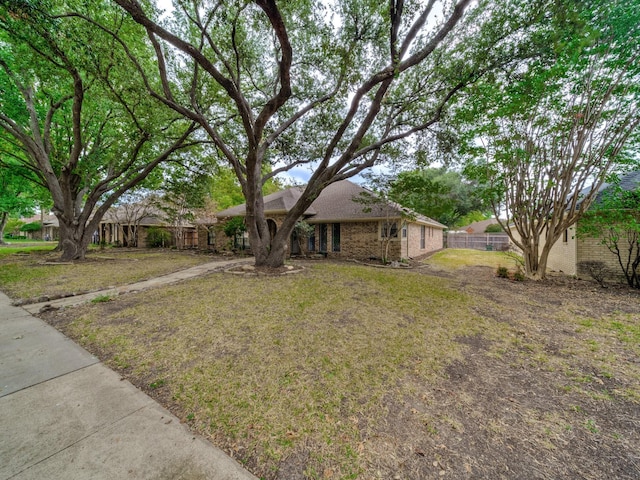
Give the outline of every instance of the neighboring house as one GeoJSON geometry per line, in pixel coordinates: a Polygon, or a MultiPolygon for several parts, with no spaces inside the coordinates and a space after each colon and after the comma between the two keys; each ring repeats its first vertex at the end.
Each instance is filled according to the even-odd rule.
{"type": "MultiPolygon", "coordinates": [[[[289,245],[290,255],[320,254],[331,257],[363,259],[382,258],[384,254],[383,247],[389,234],[388,260],[396,260],[414,258],[441,249],[443,245],[443,230],[447,227],[434,220],[417,214],[394,203],[378,201],[365,204],[358,199],[373,196],[371,192],[347,180],[328,185],[300,218],[313,228],[306,234],[294,230],[289,245]]],[[[300,197],[302,189],[294,187],[264,197],[265,212],[270,230],[274,236],[285,216],[300,197]]],[[[229,249],[230,239],[223,234],[224,223],[232,218],[245,215],[245,204],[221,211],[216,214],[220,222],[215,229],[215,249],[220,250],[229,249]]]]}
{"type": "MultiPolygon", "coordinates": [[[[195,221],[197,228],[197,245],[199,250],[205,250],[216,251],[216,236],[217,234],[216,225],[219,221],[215,215],[204,214],[199,216],[195,221]]],[[[222,233],[223,237],[224,233],[222,233]]]]}
{"type": "Polygon", "coordinates": [[[20,219],[26,224],[38,222],[42,222],[42,228],[40,231],[30,232],[26,232],[26,237],[30,239],[39,239],[48,241],[59,240],[59,222],[55,215],[36,215],[31,217],[20,219]]]}
{"type": "MultiPolygon", "coordinates": [[[[120,245],[126,247],[135,247],[144,248],[148,247],[148,236],[151,228],[155,228],[169,231],[167,247],[176,246],[176,235],[175,228],[164,220],[163,212],[155,208],[148,207],[127,205],[109,209],[100,222],[99,233],[99,241],[109,244],[120,245]]],[[[181,232],[183,244],[183,248],[194,248],[198,246],[198,236],[196,226],[190,222],[181,226],[181,232]]]]}
{"type": "MultiPolygon", "coordinates": [[[[576,225],[571,225],[554,245],[549,254],[547,266],[548,271],[555,271],[564,273],[568,275],[575,275],[585,278],[589,277],[588,272],[582,271],[579,267],[580,263],[586,261],[602,261],[612,272],[620,272],[620,267],[616,256],[603,245],[600,238],[576,238],[576,225]]],[[[620,177],[620,188],[630,191],[640,188],[640,171],[635,171],[620,177]]],[[[604,183],[601,187],[593,203],[598,202],[602,195],[612,185],[604,183]]]]}
{"type": "Polygon", "coordinates": [[[466,226],[456,228],[456,231],[464,231],[470,234],[481,234],[485,233],[487,227],[491,225],[499,225],[495,217],[490,219],[484,220],[472,223],[466,226]]]}

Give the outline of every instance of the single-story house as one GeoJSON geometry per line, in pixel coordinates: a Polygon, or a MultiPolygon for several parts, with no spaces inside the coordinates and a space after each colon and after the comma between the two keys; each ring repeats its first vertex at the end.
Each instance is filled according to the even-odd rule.
{"type": "MultiPolygon", "coordinates": [[[[568,275],[576,275],[583,278],[589,278],[589,273],[580,268],[581,263],[587,261],[596,261],[603,262],[609,270],[615,273],[621,272],[617,257],[601,242],[602,238],[577,238],[576,233],[577,224],[569,227],[551,249],[548,259],[547,267],[548,271],[555,271],[564,273],[568,275]]],[[[620,177],[620,186],[623,190],[632,191],[640,188],[640,171],[635,171],[620,177]]],[[[593,203],[598,202],[606,190],[611,188],[611,184],[604,183],[601,187],[593,203]]]]}
{"type": "Polygon", "coordinates": [[[137,208],[134,206],[128,205],[109,209],[100,222],[99,231],[99,242],[127,247],[134,247],[145,248],[149,246],[149,234],[152,229],[158,229],[167,232],[167,244],[162,246],[171,247],[177,246],[181,240],[177,237],[182,236],[181,248],[194,248],[198,246],[198,237],[196,225],[190,222],[185,222],[178,228],[170,224],[165,220],[162,212],[155,208],[137,208]]]}
{"type": "Polygon", "coordinates": [[[26,224],[40,222],[42,227],[40,231],[26,232],[25,236],[30,239],[39,239],[47,241],[55,241],[59,240],[59,222],[56,216],[51,214],[47,214],[43,215],[37,215],[27,218],[20,219],[26,224]]]}
{"type": "Polygon", "coordinates": [[[470,234],[482,234],[486,233],[486,228],[492,225],[496,225],[499,227],[498,221],[494,218],[490,218],[485,220],[474,222],[468,225],[461,227],[456,228],[457,231],[463,231],[470,234]]]}
{"type": "MultiPolygon", "coordinates": [[[[384,245],[388,243],[388,260],[396,260],[413,258],[441,249],[443,245],[443,232],[446,226],[427,217],[417,214],[394,203],[375,200],[375,195],[364,188],[346,179],[332,184],[325,188],[300,219],[311,227],[308,231],[297,230],[293,232],[289,245],[289,255],[320,254],[331,257],[362,259],[384,258],[384,245]]],[[[302,188],[293,187],[264,197],[265,212],[270,229],[275,234],[285,216],[302,194],[302,188]]],[[[244,217],[246,212],[244,204],[221,211],[216,214],[219,221],[216,227],[212,248],[223,250],[230,248],[230,240],[223,232],[225,223],[235,217],[244,217]]],[[[248,240],[245,236],[242,240],[246,245],[248,240]]]]}

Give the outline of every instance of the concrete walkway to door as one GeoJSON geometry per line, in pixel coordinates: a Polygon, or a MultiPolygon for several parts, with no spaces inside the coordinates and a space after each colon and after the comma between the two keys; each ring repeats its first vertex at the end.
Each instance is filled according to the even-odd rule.
{"type": "Polygon", "coordinates": [[[44,308],[59,308],[76,305],[88,302],[98,297],[107,296],[117,296],[122,294],[139,292],[148,289],[171,284],[217,271],[224,270],[238,264],[249,263],[253,262],[253,259],[244,258],[236,259],[220,260],[199,265],[175,272],[143,281],[135,283],[112,288],[74,296],[43,302],[23,305],[24,309],[33,314],[37,314],[44,308]]]}

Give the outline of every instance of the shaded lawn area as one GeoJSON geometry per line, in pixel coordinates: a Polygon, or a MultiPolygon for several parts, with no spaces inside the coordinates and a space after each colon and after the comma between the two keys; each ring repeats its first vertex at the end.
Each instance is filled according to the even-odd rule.
{"type": "Polygon", "coordinates": [[[59,263],[60,253],[52,251],[54,246],[20,247],[0,247],[0,290],[15,300],[36,300],[42,296],[52,297],[96,291],[104,288],[132,283],[159,276],[213,260],[210,256],[167,250],[133,250],[125,249],[91,250],[88,254],[86,260],[69,263],[59,263]]]}
{"type": "Polygon", "coordinates": [[[585,281],[516,282],[495,278],[494,267],[473,266],[478,262],[501,262],[498,252],[461,263],[451,258],[465,253],[446,251],[429,259],[426,266],[408,271],[323,262],[309,264],[302,274],[273,277],[244,277],[220,273],[168,287],[117,298],[113,301],[43,314],[45,318],[167,406],[194,430],[206,436],[262,479],[339,478],[637,478],[640,474],[640,334],[638,293],[625,290],[603,290],[585,281]]]}

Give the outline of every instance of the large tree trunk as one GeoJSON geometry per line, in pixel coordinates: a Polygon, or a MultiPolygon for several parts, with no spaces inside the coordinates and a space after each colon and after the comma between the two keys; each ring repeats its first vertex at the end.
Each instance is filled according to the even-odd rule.
{"type": "Polygon", "coordinates": [[[62,252],[61,261],[85,260],[86,252],[91,241],[92,235],[95,228],[94,222],[91,222],[87,225],[68,225],[59,219],[60,231],[60,241],[58,247],[62,252]]]}
{"type": "Polygon", "coordinates": [[[547,236],[542,249],[539,248],[539,239],[532,239],[526,242],[523,242],[524,246],[523,255],[525,263],[525,276],[530,279],[538,281],[546,279],[546,268],[549,254],[552,247],[559,237],[554,235],[551,237],[547,236]]]}
{"type": "Polygon", "coordinates": [[[541,280],[545,278],[546,263],[545,259],[545,265],[541,271],[539,248],[539,239],[535,238],[522,238],[523,248],[523,256],[525,267],[525,274],[526,278],[534,280],[541,280]]]}
{"type": "Polygon", "coordinates": [[[1,213],[0,214],[0,244],[3,245],[7,243],[4,240],[4,230],[8,220],[8,212],[3,212],[1,213]]]}

